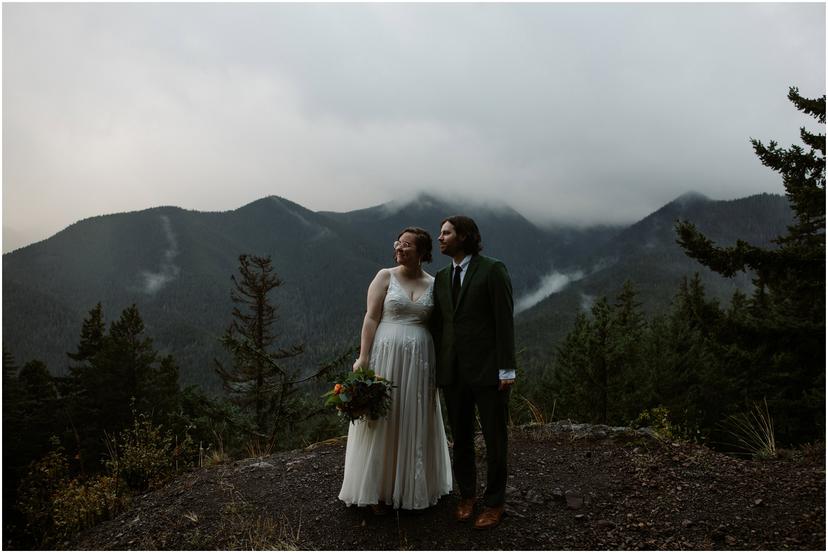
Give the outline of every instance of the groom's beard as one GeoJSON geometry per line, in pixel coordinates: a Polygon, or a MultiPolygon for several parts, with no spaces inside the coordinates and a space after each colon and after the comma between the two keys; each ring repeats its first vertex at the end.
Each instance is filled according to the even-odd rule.
{"type": "Polygon", "coordinates": [[[460,251],[460,247],[457,245],[452,246],[450,245],[446,245],[441,251],[443,254],[450,257],[454,257],[460,251]]]}

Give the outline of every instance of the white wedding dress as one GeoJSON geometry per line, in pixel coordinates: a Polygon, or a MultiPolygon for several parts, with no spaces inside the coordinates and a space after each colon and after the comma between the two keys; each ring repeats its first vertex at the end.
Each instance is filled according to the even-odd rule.
{"type": "Polygon", "coordinates": [[[440,497],[450,492],[452,485],[450,460],[435,380],[436,357],[432,338],[426,325],[433,307],[433,282],[422,296],[415,301],[410,300],[392,272],[384,303],[382,318],[376,332],[370,357],[370,368],[393,383],[391,407],[387,417],[374,421],[361,420],[349,425],[343,480],[339,498],[348,505],[371,505],[382,502],[395,508],[422,509],[436,504],[440,497]]]}

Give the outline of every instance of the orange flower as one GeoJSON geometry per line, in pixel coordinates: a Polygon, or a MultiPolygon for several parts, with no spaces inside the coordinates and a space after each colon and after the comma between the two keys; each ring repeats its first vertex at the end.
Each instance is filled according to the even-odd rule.
{"type": "Polygon", "coordinates": [[[342,391],[342,387],[343,388],[341,384],[337,383],[336,385],[335,383],[334,389],[333,391],[334,395],[337,395],[342,391]]]}

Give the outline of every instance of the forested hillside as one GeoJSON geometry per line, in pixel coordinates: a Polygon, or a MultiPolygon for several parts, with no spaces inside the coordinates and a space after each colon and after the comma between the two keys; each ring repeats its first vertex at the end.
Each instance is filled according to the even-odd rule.
{"type": "MultiPolygon", "coordinates": [[[[287,200],[271,196],[230,212],[204,213],[169,207],[92,218],[76,223],[53,237],[4,256],[4,347],[19,360],[42,359],[53,374],[65,374],[68,366],[65,353],[73,347],[86,312],[101,301],[105,320],[113,320],[123,308],[136,304],[159,351],[176,355],[183,381],[216,392],[219,384],[213,370],[213,359],[224,355],[218,339],[230,322],[230,280],[241,254],[269,255],[283,284],[272,296],[278,308],[278,329],[285,344],[304,343],[307,353],[294,361],[309,370],[357,342],[367,286],[377,269],[392,264],[390,244],[405,225],[422,226],[434,233],[445,214],[466,211],[477,219],[484,237],[484,253],[505,260],[512,276],[516,301],[541,289],[544,276],[554,272],[585,274],[584,279],[518,316],[518,339],[527,351],[528,368],[541,366],[584,303],[598,294],[615,292],[627,278],[641,284],[643,301],[651,311],[665,308],[681,277],[701,268],[677,247],[672,226],[677,215],[691,216],[726,244],[739,236],[761,243],[782,231],[791,213],[783,197],[764,195],[731,202],[677,200],[627,229],[608,228],[578,229],[569,227],[539,228],[511,209],[461,206],[423,195],[406,204],[390,204],[347,213],[315,213],[287,200]]],[[[703,271],[704,281],[716,297],[726,297],[737,287],[750,286],[747,278],[732,283],[703,271]]],[[[435,273],[447,261],[438,255],[427,269],[435,273]]]]}
{"type": "Polygon", "coordinates": [[[518,345],[522,351],[527,372],[537,372],[548,364],[565,335],[571,330],[576,317],[581,312],[588,312],[599,296],[613,297],[620,293],[625,281],[631,281],[639,293],[637,299],[646,314],[667,313],[683,279],[698,273],[708,296],[726,304],[735,290],[752,291],[751,274],[740,274],[727,279],[686,256],[676,241],[675,225],[678,220],[691,220],[717,243],[725,246],[735,244],[739,239],[763,246],[769,245],[772,239],[783,233],[794,217],[787,201],[780,196],[765,194],[729,201],[713,201],[696,194],[686,194],[619,233],[590,253],[582,262],[583,277],[524,312],[516,320],[518,345]]]}

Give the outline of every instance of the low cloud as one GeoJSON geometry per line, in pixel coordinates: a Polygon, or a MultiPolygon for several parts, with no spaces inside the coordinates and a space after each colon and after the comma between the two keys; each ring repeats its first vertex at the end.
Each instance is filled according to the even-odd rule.
{"type": "Polygon", "coordinates": [[[720,200],[782,190],[778,176],[756,160],[748,138],[799,143],[798,129],[809,122],[784,98],[793,83],[807,96],[820,96],[825,90],[825,7],[821,4],[372,4],[344,5],[260,3],[201,4],[9,3],[3,8],[3,219],[8,228],[36,227],[36,234],[7,241],[6,249],[46,237],[85,217],[170,205],[203,211],[224,211],[275,194],[314,210],[349,211],[425,192],[451,192],[462,199],[503,200],[537,224],[630,224],[690,189],[720,200]]]}
{"type": "Polygon", "coordinates": [[[538,288],[522,297],[516,302],[515,309],[515,313],[519,313],[528,309],[553,294],[561,291],[572,282],[579,280],[584,277],[584,272],[579,270],[574,272],[565,274],[560,272],[554,271],[542,277],[538,288]]]}
{"type": "Polygon", "coordinates": [[[180,272],[180,267],[172,263],[179,253],[177,240],[175,235],[172,230],[170,221],[167,216],[161,215],[161,221],[162,227],[167,239],[168,247],[164,253],[159,272],[152,272],[146,271],[142,272],[142,277],[144,281],[143,289],[144,293],[151,295],[156,293],[170,282],[177,278],[180,272]]]}

